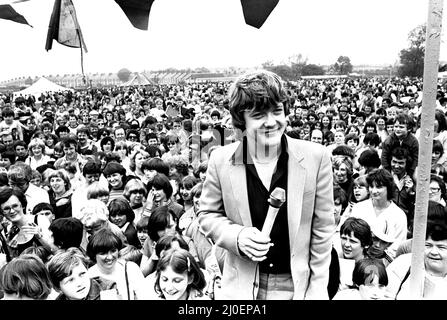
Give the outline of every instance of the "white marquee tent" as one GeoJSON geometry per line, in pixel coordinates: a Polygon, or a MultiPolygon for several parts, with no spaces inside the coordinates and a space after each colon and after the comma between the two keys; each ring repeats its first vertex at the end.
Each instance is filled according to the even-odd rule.
{"type": "Polygon", "coordinates": [[[56,92],[70,90],[74,91],[73,90],[59,85],[43,77],[42,77],[30,86],[20,91],[16,92],[14,92],[14,99],[17,97],[21,96],[25,97],[27,95],[33,95],[37,98],[39,98],[42,93],[52,92],[56,92]]]}

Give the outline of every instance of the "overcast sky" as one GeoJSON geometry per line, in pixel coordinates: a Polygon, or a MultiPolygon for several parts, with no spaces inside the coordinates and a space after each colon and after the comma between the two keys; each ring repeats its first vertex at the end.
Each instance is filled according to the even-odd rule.
{"type": "MultiPolygon", "coordinates": [[[[394,64],[398,59],[399,50],[408,47],[407,36],[411,29],[427,21],[429,0],[281,0],[260,30],[245,24],[240,0],[154,0],[149,20],[149,28],[146,32],[134,28],[120,8],[113,0],[73,0],[88,52],[84,54],[84,68],[86,73],[105,72],[116,72],[124,66],[132,71],[155,70],[171,67],[177,68],[216,67],[254,67],[268,60],[278,63],[292,55],[301,53],[312,64],[333,64],[340,55],[349,56],[353,65],[366,64],[394,64]]],[[[65,47],[54,41],[52,50],[45,52],[46,35],[54,1],[50,0],[32,0],[12,5],[33,27],[0,19],[1,48],[0,53],[0,81],[28,75],[33,76],[55,74],[80,73],[80,49],[65,47]]],[[[440,60],[447,60],[445,33],[443,31],[440,60]]],[[[0,3],[9,3],[13,0],[0,0],[0,3]]],[[[442,23],[446,26],[446,13],[442,23]]]]}

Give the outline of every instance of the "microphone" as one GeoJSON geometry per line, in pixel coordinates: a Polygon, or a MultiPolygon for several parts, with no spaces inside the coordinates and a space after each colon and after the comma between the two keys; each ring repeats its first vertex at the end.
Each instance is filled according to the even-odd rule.
{"type": "Polygon", "coordinates": [[[283,188],[277,187],[272,191],[268,200],[269,204],[269,209],[265,220],[261,232],[266,235],[269,236],[271,231],[278,212],[280,208],[284,203],[286,200],[285,190],[283,188]]]}

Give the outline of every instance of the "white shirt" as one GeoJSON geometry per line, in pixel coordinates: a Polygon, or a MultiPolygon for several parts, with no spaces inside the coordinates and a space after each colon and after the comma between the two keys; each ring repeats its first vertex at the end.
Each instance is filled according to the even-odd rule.
{"type": "Polygon", "coordinates": [[[36,186],[29,182],[29,186],[26,191],[25,194],[27,202],[26,213],[31,214],[35,206],[40,203],[50,203],[49,198],[48,192],[41,188],[36,186]]]}

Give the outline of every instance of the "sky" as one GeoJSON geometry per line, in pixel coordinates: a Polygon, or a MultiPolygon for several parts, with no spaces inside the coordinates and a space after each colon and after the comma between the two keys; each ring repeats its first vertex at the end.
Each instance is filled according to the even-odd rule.
{"type": "MultiPolygon", "coordinates": [[[[260,29],[245,24],[240,0],[155,0],[150,13],[148,30],[144,31],[134,28],[118,5],[112,0],[73,0],[77,15],[88,51],[84,56],[84,73],[118,72],[123,67],[132,71],[159,70],[167,68],[224,68],[231,67],[254,68],[269,60],[278,63],[287,61],[290,56],[301,54],[308,62],[323,65],[333,64],[340,55],[348,56],[353,65],[394,65],[398,60],[399,51],[408,47],[408,33],[414,28],[426,22],[428,17],[428,0],[281,0],[260,29]]],[[[66,47],[54,41],[52,51],[45,51],[46,36],[54,0],[31,0],[12,5],[33,27],[0,19],[0,81],[26,76],[33,76],[81,73],[80,49],[66,47]]],[[[447,42],[443,31],[441,41],[440,60],[447,60],[447,42]]],[[[0,0],[0,4],[11,3],[13,0],[0,0]]],[[[447,14],[443,14],[443,25],[446,25],[447,14]]]]}

